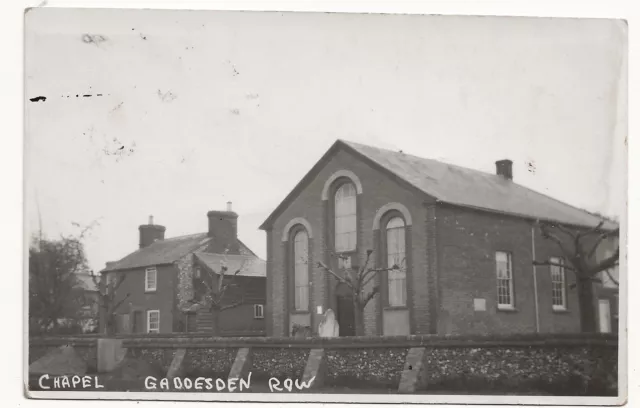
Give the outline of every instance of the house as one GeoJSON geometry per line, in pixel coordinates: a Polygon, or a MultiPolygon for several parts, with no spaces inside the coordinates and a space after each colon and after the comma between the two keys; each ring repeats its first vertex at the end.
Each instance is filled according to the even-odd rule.
{"type": "Polygon", "coordinates": [[[80,314],[80,323],[84,333],[92,332],[98,329],[99,301],[99,292],[93,275],[89,272],[84,271],[76,274],[79,288],[82,292],[84,301],[80,314]]]}
{"type": "MultiPolygon", "coordinates": [[[[330,308],[335,311],[342,336],[353,335],[355,323],[350,290],[335,278],[317,267],[319,260],[335,271],[362,266],[368,250],[372,250],[373,265],[379,268],[402,264],[403,268],[376,274],[364,292],[377,286],[380,291],[364,310],[365,335],[450,334],[540,332],[574,332],[580,330],[577,292],[571,287],[576,278],[562,267],[533,266],[533,260],[558,258],[562,255],[555,243],[545,240],[535,221],[551,221],[573,228],[593,228],[601,221],[599,217],[514,183],[511,160],[496,161],[496,175],[338,139],[260,226],[267,235],[267,334],[274,336],[290,336],[294,325],[308,326],[316,331],[323,312],[330,308]]],[[[607,220],[603,228],[615,228],[607,220]]]]}
{"type": "MultiPolygon", "coordinates": [[[[265,332],[264,309],[266,290],[266,264],[237,238],[237,215],[228,203],[227,211],[211,211],[207,213],[208,225],[207,232],[164,239],[166,227],[154,224],[151,216],[148,224],[139,226],[140,241],[139,249],[116,262],[109,262],[102,272],[105,283],[124,278],[115,292],[114,306],[120,303],[116,311],[117,333],[162,333],[196,331],[212,331],[212,318],[207,308],[193,307],[202,300],[204,281],[211,285],[217,279],[210,278],[220,274],[224,265],[231,274],[239,271],[233,282],[238,286],[224,294],[224,304],[238,302],[238,306],[224,311],[219,318],[219,335],[259,335],[265,332]]],[[[103,310],[100,321],[101,331],[105,329],[105,314],[103,310]]]]}
{"type": "MultiPolygon", "coordinates": [[[[619,267],[617,266],[609,270],[601,272],[599,278],[600,282],[595,285],[595,294],[598,304],[598,324],[600,332],[618,332],[619,322],[619,267]]],[[[618,246],[620,241],[616,238],[603,240],[599,246],[596,255],[598,260],[606,259],[610,257],[618,246]]]]}

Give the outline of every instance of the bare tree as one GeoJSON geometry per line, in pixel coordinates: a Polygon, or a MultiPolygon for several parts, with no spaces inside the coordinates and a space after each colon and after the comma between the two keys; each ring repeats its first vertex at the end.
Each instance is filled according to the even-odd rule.
{"type": "MultiPolygon", "coordinates": [[[[364,310],[368,303],[379,293],[380,289],[379,285],[374,285],[370,292],[366,292],[367,285],[380,273],[396,270],[402,270],[402,266],[395,264],[388,268],[377,268],[369,266],[370,259],[373,252],[372,250],[367,250],[364,265],[356,268],[345,268],[345,274],[336,273],[323,262],[317,262],[317,267],[336,278],[340,282],[346,285],[351,290],[354,311],[356,336],[363,336],[365,332],[364,327],[364,310]]],[[[338,258],[345,260],[349,258],[343,255],[338,255],[338,258]]],[[[400,263],[404,266],[404,260],[400,263]]]]}
{"type": "Polygon", "coordinates": [[[99,313],[103,315],[104,319],[104,333],[108,335],[115,335],[117,331],[116,311],[129,297],[131,293],[126,293],[118,302],[117,297],[119,288],[126,279],[126,274],[113,272],[104,272],[99,280],[97,275],[92,272],[92,279],[98,291],[99,313]],[[109,276],[115,277],[111,280],[109,276]]]}
{"type": "Polygon", "coordinates": [[[559,266],[571,271],[576,275],[576,284],[571,287],[577,287],[579,303],[581,328],[583,332],[596,332],[596,314],[595,309],[593,283],[602,281],[597,276],[604,271],[617,286],[619,282],[612,276],[610,270],[619,265],[619,244],[617,244],[614,253],[604,259],[598,259],[597,252],[600,245],[606,240],[613,238],[619,238],[619,228],[613,229],[603,229],[604,220],[596,226],[590,229],[575,231],[556,223],[538,223],[540,231],[545,239],[553,241],[561,251],[568,264],[559,265],[549,260],[543,261],[534,260],[534,265],[545,266],[559,266]]]}
{"type": "Polygon", "coordinates": [[[227,303],[227,298],[232,289],[240,287],[236,282],[236,277],[245,268],[245,263],[242,263],[240,267],[234,272],[230,272],[225,262],[222,263],[219,274],[207,268],[203,268],[207,274],[200,281],[204,288],[204,292],[199,299],[194,298],[188,302],[193,305],[197,305],[212,314],[212,331],[214,335],[219,335],[219,319],[221,312],[238,307],[244,303],[244,291],[240,291],[240,299],[231,303],[227,303]]]}

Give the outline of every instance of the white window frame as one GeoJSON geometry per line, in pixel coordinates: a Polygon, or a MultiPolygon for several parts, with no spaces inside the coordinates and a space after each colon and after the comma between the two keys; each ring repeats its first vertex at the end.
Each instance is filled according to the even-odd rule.
{"type": "Polygon", "coordinates": [[[260,304],[254,304],[254,319],[264,319],[264,305],[260,304]]]}
{"type": "Polygon", "coordinates": [[[160,311],[158,310],[148,310],[147,313],[147,333],[159,333],[160,331],[160,311]],[[151,325],[151,314],[153,313],[157,313],[157,328],[152,330],[151,325]]]}
{"type": "Polygon", "coordinates": [[[513,278],[513,269],[512,254],[507,251],[496,251],[494,255],[495,268],[496,278],[496,285],[497,294],[496,298],[497,308],[501,310],[515,310],[515,298],[513,278]],[[500,289],[502,288],[501,281],[507,280],[499,277],[498,272],[498,254],[505,254],[507,258],[508,272],[509,276],[508,279],[508,294],[510,303],[500,303],[500,289]]]}
{"type": "Polygon", "coordinates": [[[305,229],[301,229],[294,234],[293,239],[293,245],[292,249],[293,253],[293,268],[294,290],[294,310],[300,312],[307,312],[309,308],[310,282],[309,266],[308,265],[309,247],[308,243],[309,239],[308,233],[305,229]],[[300,254],[298,250],[298,236],[302,237],[301,233],[305,236],[300,242],[305,247],[306,253],[300,254]],[[300,296],[302,292],[305,296],[300,296]]]}
{"type": "Polygon", "coordinates": [[[393,307],[407,307],[407,285],[406,262],[406,226],[404,221],[400,216],[395,216],[388,220],[385,231],[386,235],[386,245],[387,267],[390,268],[397,264],[400,269],[389,269],[387,273],[387,286],[388,284],[387,294],[388,306],[393,307]],[[394,242],[396,248],[391,247],[392,243],[390,234],[397,233],[398,242],[394,242]],[[396,255],[401,255],[403,259],[392,259],[391,254],[396,255]],[[395,249],[397,252],[389,253],[395,249]]]}
{"type": "MultiPolygon", "coordinates": [[[[566,271],[564,266],[560,267],[553,265],[549,266],[552,288],[552,309],[556,311],[567,311],[567,301],[566,278],[566,271]],[[554,304],[554,285],[558,284],[558,282],[561,286],[561,296],[562,304],[558,305],[554,304]],[[559,275],[561,278],[560,282],[554,279],[554,271],[555,267],[559,269],[559,275]]],[[[551,263],[564,265],[564,259],[559,257],[551,257],[549,260],[551,263]]]]}
{"type": "Polygon", "coordinates": [[[356,251],[358,230],[357,219],[357,190],[356,185],[352,182],[345,182],[338,187],[334,194],[334,245],[335,251],[339,253],[356,251]],[[345,201],[350,200],[353,206],[352,212],[346,213],[341,213],[345,208],[345,201]],[[345,188],[349,188],[353,191],[353,195],[346,199],[343,190],[345,188]],[[353,229],[350,228],[353,223],[353,229]]]}
{"type": "Polygon", "coordinates": [[[145,292],[156,292],[157,290],[157,284],[158,276],[156,267],[150,267],[145,269],[145,292]],[[152,288],[149,284],[149,274],[150,272],[154,272],[154,284],[152,288]]]}
{"type": "Polygon", "coordinates": [[[194,269],[194,277],[197,279],[201,279],[201,268],[200,266],[196,266],[194,269]]]}

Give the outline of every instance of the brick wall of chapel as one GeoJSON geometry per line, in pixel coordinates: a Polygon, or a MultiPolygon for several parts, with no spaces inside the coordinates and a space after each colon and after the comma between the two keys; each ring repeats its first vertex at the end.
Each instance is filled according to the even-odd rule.
{"type": "MultiPolygon", "coordinates": [[[[438,334],[536,332],[534,285],[532,262],[532,223],[518,218],[495,215],[455,207],[437,206],[438,233],[437,237],[439,267],[438,271],[439,287],[438,334]],[[497,311],[497,287],[495,265],[495,251],[511,251],[515,297],[515,311],[497,311]],[[474,311],[474,298],[486,299],[486,311],[474,311]]],[[[551,279],[549,266],[538,266],[536,270],[537,279],[540,332],[577,332],[580,328],[578,304],[576,289],[567,289],[567,312],[557,312],[552,309],[551,296],[551,279]]],[[[536,260],[545,260],[553,256],[562,256],[555,243],[543,239],[538,229],[534,228],[536,260]]],[[[566,270],[567,287],[576,281],[573,272],[566,270]]]]}
{"type": "MultiPolygon", "coordinates": [[[[282,242],[283,231],[290,220],[299,217],[306,219],[311,226],[313,239],[311,240],[310,255],[314,264],[319,260],[325,260],[325,203],[320,197],[326,181],[338,170],[350,170],[360,179],[363,191],[358,198],[359,206],[358,223],[359,227],[358,244],[358,257],[364,262],[366,250],[375,248],[373,225],[373,220],[379,208],[391,202],[398,202],[407,207],[412,217],[411,239],[414,244],[412,250],[412,280],[406,285],[417,293],[427,293],[427,281],[426,218],[427,211],[420,196],[415,191],[403,186],[386,174],[372,167],[345,151],[339,151],[331,158],[317,175],[276,219],[268,236],[269,272],[268,287],[270,304],[267,309],[271,316],[269,324],[271,336],[287,336],[290,329],[287,325],[288,304],[285,274],[286,260],[286,244],[282,242]]],[[[317,305],[322,305],[324,311],[328,306],[326,273],[317,269],[312,264],[310,298],[312,315],[307,318],[315,328],[319,322],[320,316],[315,314],[317,305]]],[[[413,297],[415,333],[429,333],[429,327],[426,295],[413,297]]],[[[374,335],[381,329],[378,315],[381,308],[380,298],[378,295],[365,311],[365,329],[367,334],[374,335]]]]}

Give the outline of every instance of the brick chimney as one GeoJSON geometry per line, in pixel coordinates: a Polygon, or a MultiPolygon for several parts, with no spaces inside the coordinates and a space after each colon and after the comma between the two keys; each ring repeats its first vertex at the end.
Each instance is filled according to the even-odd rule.
{"type": "Polygon", "coordinates": [[[157,240],[164,240],[164,236],[166,228],[160,225],[155,225],[153,221],[153,215],[149,216],[149,221],[147,225],[139,225],[139,235],[140,237],[139,246],[141,249],[146,247],[150,245],[157,240]]]}
{"type": "Polygon", "coordinates": [[[238,253],[239,247],[237,236],[237,222],[238,214],[232,211],[232,203],[228,201],[226,211],[210,211],[207,213],[208,219],[208,236],[213,238],[211,248],[212,251],[218,253],[224,253],[224,251],[228,249],[230,253],[238,253]]]}
{"type": "Polygon", "coordinates": [[[508,180],[512,180],[513,178],[512,167],[512,161],[507,159],[502,160],[496,161],[496,174],[503,177],[508,180]]]}

